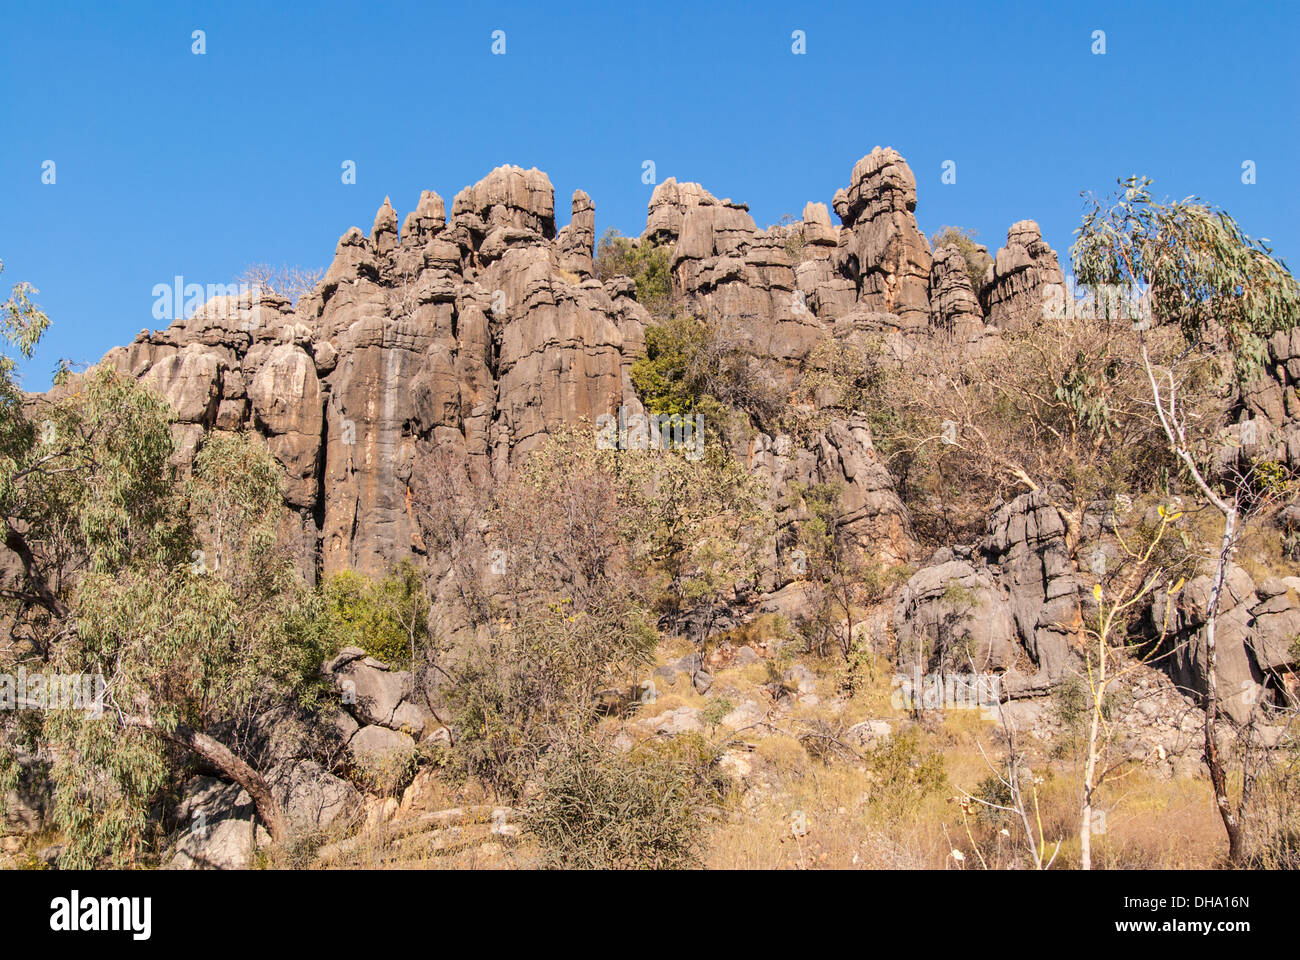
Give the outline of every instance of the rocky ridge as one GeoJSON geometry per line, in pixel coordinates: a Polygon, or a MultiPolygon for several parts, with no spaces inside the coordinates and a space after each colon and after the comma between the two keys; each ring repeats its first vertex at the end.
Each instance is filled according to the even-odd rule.
{"type": "MultiPolygon", "coordinates": [[[[628,371],[644,353],[644,329],[651,319],[629,279],[594,277],[595,206],[581,189],[571,197],[569,224],[557,230],[553,188],[543,172],[502,165],[446,203],[428,190],[402,221],[386,197],[368,234],[354,227],[341,237],[322,283],[295,305],[270,293],[213,299],[189,316],[110,352],[104,360],[160,390],[177,411],[178,460],[185,464],[207,430],[255,429],[284,466],[302,569],[309,577],[350,568],[376,574],[423,549],[409,501],[413,471],[439,468],[440,457],[464,457],[477,475],[498,480],[551,430],[625,410],[642,411],[628,371]],[[435,454],[416,465],[421,444],[435,454]]],[[[877,147],[857,162],[829,205],[809,201],[800,220],[760,230],[743,203],[717,197],[698,184],[665,179],[652,192],[641,242],[670,246],[673,293],[689,310],[736,324],[753,354],[797,384],[819,343],[878,336],[901,357],[919,337],[943,337],[960,346],[1025,329],[1043,315],[1045,290],[1064,281],[1058,258],[1032,220],[1015,222],[976,288],[955,245],[933,251],[916,223],[916,178],[896,150],[877,147]]],[[[1082,579],[1053,512],[1028,494],[994,512],[983,544],[939,551],[898,596],[894,627],[902,650],[919,634],[938,629],[972,640],[982,662],[1009,673],[1009,690],[1043,691],[1073,662],[1068,643],[1080,624],[1082,579]],[[954,583],[979,601],[965,613],[939,601],[954,583]]],[[[777,500],[795,484],[838,483],[843,491],[843,524],[858,546],[891,564],[919,561],[908,517],[862,419],[839,411],[811,442],[757,431],[737,455],[770,482],[777,500]]],[[[1270,341],[1271,372],[1244,398],[1243,445],[1274,446],[1295,467],[1297,352],[1292,334],[1270,341]]],[[[795,579],[786,552],[796,514],[784,514],[774,549],[768,586],[776,596],[795,579]]],[[[1195,669],[1179,667],[1176,674],[1196,683],[1195,669]]],[[[1240,684],[1245,669],[1232,668],[1232,682],[1240,684]]]]}

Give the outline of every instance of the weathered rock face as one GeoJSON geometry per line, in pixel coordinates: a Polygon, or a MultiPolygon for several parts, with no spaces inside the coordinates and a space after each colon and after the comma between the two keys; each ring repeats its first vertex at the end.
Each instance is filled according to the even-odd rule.
{"type": "Polygon", "coordinates": [[[301,834],[313,834],[344,829],[352,824],[360,814],[363,804],[361,793],[348,782],[329,773],[315,761],[303,760],[299,761],[283,761],[268,771],[267,778],[276,802],[284,808],[288,829],[301,834]]]}
{"type": "Polygon", "coordinates": [[[205,430],[253,428],[261,434],[287,472],[286,497],[301,529],[304,573],[349,568],[378,573],[417,546],[408,488],[418,441],[467,453],[482,475],[498,475],[554,427],[596,417],[636,402],[626,372],[643,348],[644,313],[626,284],[603,285],[590,277],[595,210],[585,194],[575,193],[573,222],[556,236],[552,187],[544,173],[503,166],[456,196],[449,221],[441,198],[427,190],[398,233],[398,216],[386,199],[368,236],[353,227],[341,239],[322,284],[293,308],[282,298],[254,293],[211,301],[193,316],[108,354],[110,364],[157,387],[178,411],[179,461],[188,462],[205,430]]]}
{"type": "Polygon", "coordinates": [[[1070,639],[1079,636],[1083,625],[1080,604],[1080,585],[1076,567],[1066,543],[1066,528],[1057,509],[1048,503],[1045,494],[1035,492],[1018,497],[995,512],[989,522],[989,531],[980,548],[990,565],[997,568],[1010,595],[1011,607],[1022,642],[1039,670],[1039,679],[1051,684],[1061,681],[1072,661],[1070,639]]]}
{"type": "Polygon", "coordinates": [[[991,325],[1002,331],[1017,332],[1032,328],[1042,319],[1045,290],[1049,285],[1065,283],[1056,253],[1042,238],[1038,224],[1030,219],[1016,222],[1009,230],[1006,245],[999,250],[986,275],[981,295],[991,325]]]}
{"type": "Polygon", "coordinates": [[[1014,668],[1022,656],[1009,600],[989,568],[955,556],[922,569],[907,582],[895,601],[895,632],[900,666],[919,665],[924,673],[936,670],[981,673],[1003,673],[1014,668]]]}
{"type": "Polygon", "coordinates": [[[856,281],[859,301],[873,310],[899,315],[905,329],[920,329],[929,323],[929,294],[931,259],[929,245],[917,226],[914,215],[917,200],[915,177],[896,150],[876,148],[854,166],[849,187],[836,193],[833,204],[844,225],[837,258],[841,271],[856,281]]]}
{"type": "Polygon", "coordinates": [[[344,708],[356,721],[351,726],[351,735],[344,738],[349,742],[356,739],[358,724],[363,730],[373,726],[398,732],[417,739],[433,729],[433,718],[427,707],[420,702],[410,672],[392,670],[388,665],[368,656],[359,648],[348,646],[322,668],[339,690],[344,708]]]}
{"type": "MultiPolygon", "coordinates": [[[[292,511],[303,571],[310,576],[351,568],[375,574],[422,547],[410,507],[412,473],[453,454],[467,458],[476,478],[499,479],[556,427],[641,407],[628,372],[644,351],[644,329],[650,318],[627,277],[602,283],[593,277],[594,205],[582,190],[573,194],[571,222],[557,232],[551,182],[541,171],[502,166],[456,196],[450,207],[428,190],[403,221],[386,198],[368,235],[355,227],[343,234],[322,283],[296,304],[260,290],[212,300],[192,315],[109,353],[107,362],[157,388],[177,410],[178,463],[187,465],[207,430],[257,430],[286,470],[285,499],[292,511]]],[[[862,313],[895,332],[929,323],[930,252],[913,219],[915,180],[897,152],[878,149],[855,166],[849,187],[835,201],[844,226],[833,226],[825,204],[809,203],[801,221],[760,231],[743,204],[718,199],[697,184],[663,181],[651,197],[643,242],[671,244],[674,290],[692,308],[735,324],[748,350],[794,384],[817,341],[836,336],[835,319],[862,313]]],[[[843,417],[811,445],[790,452],[784,467],[769,462],[762,437],[749,456],[781,486],[794,481],[841,483],[854,538],[890,559],[904,558],[913,547],[905,513],[871,447],[865,424],[843,417]]]]}
{"type": "Polygon", "coordinates": [[[266,835],[256,824],[254,806],[247,792],[235,784],[225,782],[212,777],[196,776],[187,783],[180,803],[172,812],[179,829],[166,861],[167,869],[247,869],[251,866],[259,832],[266,835]]]}
{"type": "MultiPolygon", "coordinates": [[[[853,417],[834,420],[808,448],[796,447],[785,437],[772,438],[762,433],[754,439],[749,462],[752,468],[770,481],[773,492],[778,495],[796,485],[804,488],[821,484],[835,485],[841,492],[841,524],[850,541],[867,556],[887,564],[903,563],[917,551],[907,512],[897,494],[892,479],[882,462],[877,458],[865,420],[853,417]]],[[[778,547],[794,541],[794,523],[800,518],[793,509],[777,516],[780,530],[777,540],[778,547]]],[[[790,582],[792,564],[782,549],[774,568],[777,574],[773,585],[778,587],[790,582]]]]}
{"type": "Polygon", "coordinates": [[[647,226],[641,242],[672,246],[671,260],[674,291],[692,309],[701,315],[724,319],[744,329],[748,348],[757,356],[795,363],[807,355],[823,330],[804,300],[795,295],[795,266],[788,247],[788,232],[779,228],[760,232],[743,204],[718,199],[696,183],[677,183],[672,177],[657,186],[651,198],[647,226]]]}
{"type": "Polygon", "coordinates": [[[1296,392],[1300,384],[1300,328],[1276,333],[1267,342],[1267,366],[1242,390],[1240,420],[1227,428],[1231,439],[1221,456],[1225,463],[1243,458],[1262,458],[1286,463],[1293,470],[1300,469],[1300,395],[1296,392]]]}
{"type": "MultiPolygon", "coordinates": [[[[641,406],[628,372],[644,351],[644,328],[651,320],[628,278],[594,279],[595,206],[583,191],[573,193],[570,222],[557,232],[551,182],[541,171],[502,166],[456,195],[449,208],[429,190],[402,222],[386,198],[368,235],[354,227],[343,235],[321,285],[295,305],[262,291],[214,299],[193,315],[108,354],[108,362],[158,388],[177,410],[178,459],[184,466],[207,430],[255,429],[286,470],[285,496],[298,531],[303,572],[328,574],[348,567],[375,574],[422,547],[411,506],[412,475],[460,458],[479,479],[502,480],[514,463],[558,427],[641,406]]],[[[930,335],[970,344],[1028,321],[1041,310],[1041,287],[1061,279],[1056,257],[1030,220],[1013,225],[977,296],[955,245],[932,254],[915,221],[916,180],[897,151],[877,148],[859,161],[831,204],[842,225],[835,226],[824,203],[808,203],[801,219],[760,231],[744,204],[718,198],[697,184],[665,180],[652,193],[642,243],[671,245],[673,295],[690,310],[726,321],[773,379],[796,387],[818,344],[883,344],[900,360],[930,335]]],[[[1013,669],[1008,621],[1025,652],[1026,683],[1036,686],[1060,677],[1077,612],[1075,589],[1047,511],[1010,504],[994,518],[989,539],[948,579],[989,605],[993,620],[958,628],[999,669],[1013,669]]],[[[893,564],[913,557],[916,549],[907,514],[859,416],[832,408],[827,427],[803,446],[759,431],[739,456],[771,482],[774,500],[784,502],[793,484],[835,484],[841,489],[844,528],[869,557],[893,564]]],[[[915,636],[954,619],[934,574],[926,574],[900,607],[915,636]]],[[[378,690],[375,710],[354,710],[354,726],[421,733],[409,690],[389,704],[378,690]]],[[[773,546],[771,588],[791,584],[783,545],[791,542],[797,511],[786,508],[773,546]]]]}
{"type": "Polygon", "coordinates": [[[931,268],[930,284],[931,302],[931,326],[936,330],[945,333],[958,343],[974,343],[985,335],[984,316],[967,270],[966,261],[958,247],[949,243],[935,252],[931,268]]]}
{"type": "Polygon", "coordinates": [[[958,670],[990,671],[1003,674],[1003,689],[1012,696],[1044,692],[1069,674],[1078,659],[1072,648],[1082,633],[1083,621],[1080,577],[1066,545],[1066,525],[1041,491],[1017,496],[990,515],[986,537],[976,546],[941,550],[905,586],[895,602],[894,625],[902,662],[912,664],[921,650],[922,665],[958,670]]]}
{"type": "MultiPolygon", "coordinates": [[[[1013,697],[1044,693],[1082,667],[1079,652],[1085,617],[1097,615],[1091,591],[1107,558],[1121,554],[1110,528],[1115,519],[1107,506],[1098,503],[1083,514],[1075,557],[1083,557],[1086,570],[1071,556],[1061,515],[1041,491],[1019,496],[990,515],[987,535],[976,545],[941,549],[907,583],[895,599],[894,628],[902,665],[919,663],[925,669],[976,670],[1002,674],[1004,692],[1013,697]]],[[[1216,620],[1217,680],[1222,712],[1239,724],[1262,718],[1261,707],[1300,703],[1295,671],[1300,664],[1300,578],[1268,579],[1257,585],[1241,567],[1230,564],[1216,620]]],[[[1156,642],[1152,662],[1188,697],[1202,701],[1208,686],[1205,628],[1212,578],[1202,575],[1185,584],[1171,610],[1167,592],[1155,591],[1141,631],[1156,642]]]]}
{"type": "Polygon", "coordinates": [[[593,252],[595,244],[595,228],[594,205],[586,193],[580,190],[574,192],[571,205],[571,222],[561,229],[557,237],[557,244],[560,250],[560,268],[572,273],[582,279],[591,278],[593,269],[593,252]]]}
{"type": "MultiPolygon", "coordinates": [[[[1242,724],[1259,717],[1261,708],[1271,703],[1295,704],[1298,692],[1293,674],[1300,661],[1296,640],[1300,633],[1300,578],[1270,579],[1257,585],[1240,566],[1229,564],[1216,618],[1216,677],[1221,709],[1233,720],[1242,724]]],[[[1208,659],[1205,629],[1212,584],[1210,576],[1200,576],[1187,583],[1171,611],[1165,594],[1156,595],[1150,617],[1155,624],[1167,625],[1170,634],[1165,646],[1169,653],[1167,671],[1181,690],[1202,699],[1208,687],[1208,659]]]]}

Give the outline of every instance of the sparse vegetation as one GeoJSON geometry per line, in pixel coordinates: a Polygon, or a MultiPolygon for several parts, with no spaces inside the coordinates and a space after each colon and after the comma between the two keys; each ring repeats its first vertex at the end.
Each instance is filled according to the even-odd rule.
{"type": "Polygon", "coordinates": [[[934,234],[930,241],[932,251],[937,251],[942,247],[949,245],[956,246],[961,253],[966,265],[966,272],[971,284],[972,291],[978,295],[983,288],[986,271],[992,260],[985,248],[976,242],[977,231],[971,228],[944,226],[934,234]]]}
{"type": "Polygon", "coordinates": [[[671,313],[672,300],[671,247],[655,245],[624,236],[615,228],[609,228],[598,241],[594,261],[594,268],[597,278],[603,281],[619,276],[629,276],[636,284],[637,300],[656,316],[665,316],[671,313]]]}

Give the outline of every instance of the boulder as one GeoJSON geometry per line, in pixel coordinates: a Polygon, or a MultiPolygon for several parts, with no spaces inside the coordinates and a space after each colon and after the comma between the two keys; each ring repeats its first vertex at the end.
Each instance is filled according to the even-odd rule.
{"type": "Polygon", "coordinates": [[[269,771],[267,778],[276,801],[285,809],[289,830],[301,833],[318,833],[350,826],[359,815],[363,805],[361,795],[352,785],[328,772],[317,762],[310,760],[286,760],[279,763],[269,771]]]}
{"type": "Polygon", "coordinates": [[[348,746],[354,757],[360,758],[383,759],[395,753],[413,751],[415,746],[415,740],[408,734],[377,725],[363,726],[354,736],[348,746]]]}
{"type": "Polygon", "coordinates": [[[193,777],[186,785],[180,802],[173,812],[178,831],[165,859],[167,869],[249,869],[260,835],[266,834],[257,826],[254,805],[248,794],[238,785],[210,777],[193,777]]]}

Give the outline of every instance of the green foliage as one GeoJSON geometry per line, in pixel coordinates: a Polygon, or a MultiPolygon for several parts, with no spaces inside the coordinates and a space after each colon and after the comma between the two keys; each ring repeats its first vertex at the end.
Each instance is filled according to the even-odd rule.
{"type": "Polygon", "coordinates": [[[1051,698],[1056,710],[1058,718],[1071,737],[1076,737],[1082,734],[1092,711],[1091,698],[1086,681],[1080,674],[1072,674],[1053,689],[1051,698]]]}
{"type": "MultiPolygon", "coordinates": [[[[186,756],[166,739],[181,724],[199,731],[256,711],[271,701],[294,697],[308,704],[319,698],[322,636],[312,594],[298,576],[279,534],[281,468],[260,441],[244,435],[212,435],[197,452],[190,479],[178,483],[169,464],[173,448],[170,407],[159,395],[103,365],[67,381],[53,400],[41,403],[29,424],[0,415],[8,455],[0,461],[0,513],[9,547],[24,561],[18,589],[3,591],[6,612],[25,647],[10,648],[10,655],[39,654],[50,673],[99,675],[107,681],[104,715],[70,709],[41,713],[39,738],[53,758],[53,823],[65,833],[64,866],[134,863],[156,838],[148,810],[181,772],[186,756]]],[[[16,733],[12,718],[0,717],[6,739],[16,733]]]]}
{"type": "MultiPolygon", "coordinates": [[[[37,344],[49,325],[49,318],[38,306],[32,303],[31,296],[39,292],[27,282],[18,282],[12,289],[10,298],[0,306],[0,334],[8,344],[17,347],[24,358],[30,358],[37,344]]],[[[0,359],[0,377],[7,381],[12,378],[13,360],[6,356],[0,359]]],[[[0,260],[0,274],[5,268],[0,260]]]]}
{"type": "Polygon", "coordinates": [[[1054,390],[1055,399],[1069,408],[1075,422],[1091,433],[1104,435],[1114,424],[1114,418],[1108,402],[1110,390],[1119,373],[1120,365],[1113,359],[1099,368],[1093,364],[1092,359],[1079,350],[1070,365],[1061,373],[1054,390]]]}
{"type": "Polygon", "coordinates": [[[611,228],[602,235],[597,245],[594,266],[596,277],[603,281],[619,276],[628,276],[635,281],[638,301],[655,315],[668,313],[672,297],[671,246],[657,245],[622,236],[617,229],[611,228]]]}
{"type": "Polygon", "coordinates": [[[1260,368],[1266,360],[1265,339],[1277,331],[1292,328],[1300,319],[1300,286],[1281,260],[1274,258],[1266,240],[1255,240],[1245,234],[1231,216],[1193,197],[1165,204],[1153,198],[1150,179],[1136,176],[1120,180],[1118,192],[1107,201],[1092,199],[1071,249],[1074,271],[1081,284],[1131,288],[1149,284],[1153,313],[1158,321],[1179,323],[1189,341],[1198,342],[1213,326],[1225,332],[1242,378],[1260,368]]]}
{"type": "Polygon", "coordinates": [[[1273,459],[1253,458],[1246,476],[1255,494],[1262,499],[1278,502],[1284,502],[1292,496],[1296,487],[1296,480],[1285,463],[1273,459]]]}
{"type": "Polygon", "coordinates": [[[46,716],[45,735],[55,745],[55,819],[68,836],[63,862],[89,866],[108,856],[115,864],[136,855],[148,840],[146,810],[184,759],[164,740],[180,723],[200,731],[288,698],[315,704],[321,696],[318,667],[325,650],[314,596],[298,575],[279,535],[280,468],[262,443],[246,435],[216,435],[195,456],[193,476],[171,496],[187,520],[186,539],[196,546],[187,552],[133,557],[113,553],[118,561],[88,571],[73,595],[71,616],[78,642],[55,647],[56,660],[65,672],[85,672],[109,677],[108,699],[117,707],[103,719],[72,711],[50,711],[46,716]],[[134,722],[143,714],[162,737],[144,731],[134,722]]]}
{"type": "Polygon", "coordinates": [[[376,580],[354,571],[343,571],[328,578],[322,590],[331,638],[331,644],[336,650],[349,646],[359,647],[372,657],[392,665],[409,666],[428,638],[427,603],[419,569],[408,559],[403,559],[383,578],[376,580]]]}
{"type": "Polygon", "coordinates": [[[649,412],[663,414],[699,414],[704,418],[706,435],[712,440],[724,439],[729,446],[742,439],[751,420],[772,431],[779,428],[789,411],[782,378],[751,352],[747,333],[732,321],[676,313],[646,328],[647,354],[632,366],[630,376],[649,412]]]}
{"type": "Polygon", "coordinates": [[[38,405],[31,420],[17,422],[9,416],[0,416],[7,455],[0,459],[0,522],[6,535],[18,529],[38,562],[73,558],[78,565],[92,571],[112,570],[137,560],[174,557],[178,547],[177,532],[182,523],[172,485],[173,476],[168,461],[172,452],[171,409],[162,398],[106,367],[98,367],[71,385],[59,400],[38,405]]]}
{"type": "Polygon", "coordinates": [[[704,390],[702,371],[696,366],[707,338],[707,329],[703,321],[691,315],[679,315],[645,329],[646,355],[633,364],[630,372],[631,380],[647,409],[656,414],[693,414],[704,390]]]}
{"type": "Polygon", "coordinates": [[[980,781],[972,795],[985,803],[975,805],[975,812],[980,818],[997,826],[1009,825],[1014,822],[1015,814],[1012,809],[997,809],[997,807],[1014,808],[1015,800],[1010,785],[994,772],[980,781]],[[985,806],[989,804],[996,806],[985,806]]]}
{"type": "Polygon", "coordinates": [[[727,697],[714,697],[708,701],[699,714],[700,720],[711,728],[716,728],[719,723],[735,708],[735,704],[727,697]]]}

